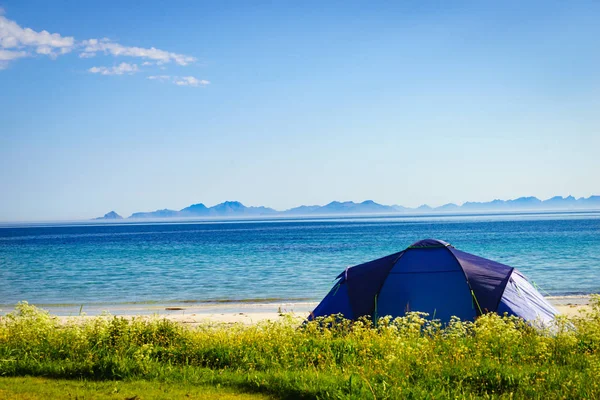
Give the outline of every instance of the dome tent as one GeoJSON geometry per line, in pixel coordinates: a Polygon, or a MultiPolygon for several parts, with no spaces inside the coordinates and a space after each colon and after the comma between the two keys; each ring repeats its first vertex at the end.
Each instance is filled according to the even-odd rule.
{"type": "Polygon", "coordinates": [[[402,316],[411,311],[427,312],[431,317],[447,323],[453,315],[463,320],[472,320],[484,313],[493,312],[518,316],[527,321],[538,321],[544,324],[551,322],[558,313],[520,272],[509,266],[461,251],[440,240],[426,239],[415,243],[403,251],[369,262],[348,268],[337,277],[338,281],[327,295],[310,315],[309,319],[340,313],[349,319],[357,319],[363,316],[371,316],[375,319],[387,315],[394,317],[402,316]]]}

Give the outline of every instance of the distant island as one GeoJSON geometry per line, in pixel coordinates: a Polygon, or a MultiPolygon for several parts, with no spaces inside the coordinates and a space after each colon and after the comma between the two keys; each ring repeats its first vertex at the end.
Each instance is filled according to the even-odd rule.
{"type": "MultiPolygon", "coordinates": [[[[390,214],[468,213],[475,212],[505,212],[528,211],[555,211],[600,210],[600,196],[595,195],[587,198],[582,198],[556,196],[545,200],[541,200],[535,197],[522,197],[511,200],[495,200],[487,202],[467,202],[461,205],[450,203],[437,207],[431,207],[425,204],[415,208],[411,208],[398,205],[384,205],[368,200],[358,203],[351,201],[342,202],[334,201],[323,206],[315,205],[304,205],[283,211],[279,211],[264,206],[248,207],[237,201],[227,201],[208,208],[202,203],[194,204],[180,210],[165,209],[147,212],[135,212],[128,219],[197,218],[226,217],[299,216],[342,215],[379,214],[383,215],[390,214]]],[[[124,218],[112,211],[95,220],[115,220],[124,218]]]]}
{"type": "Polygon", "coordinates": [[[94,218],[97,220],[118,220],[123,219],[123,217],[115,212],[116,211],[111,211],[107,213],[102,217],[94,218]]]}

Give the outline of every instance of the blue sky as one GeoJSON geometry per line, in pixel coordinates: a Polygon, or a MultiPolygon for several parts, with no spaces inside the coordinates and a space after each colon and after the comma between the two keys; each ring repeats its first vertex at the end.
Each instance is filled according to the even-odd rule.
{"type": "Polygon", "coordinates": [[[252,1],[106,2],[0,0],[0,221],[92,218],[113,209],[124,215],[161,208],[179,209],[196,202],[212,205],[227,200],[284,209],[303,204],[323,204],[333,200],[374,200],[383,204],[436,205],[532,195],[545,198],[555,195],[587,196],[600,193],[600,3],[596,1],[492,2],[258,2],[252,1]]]}

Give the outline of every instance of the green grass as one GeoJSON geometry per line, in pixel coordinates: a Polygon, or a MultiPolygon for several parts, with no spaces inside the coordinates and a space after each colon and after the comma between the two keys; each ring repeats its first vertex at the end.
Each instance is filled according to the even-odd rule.
{"type": "MultiPolygon", "coordinates": [[[[206,325],[190,329],[169,321],[101,317],[63,324],[45,312],[25,303],[0,321],[0,377],[43,377],[46,387],[65,385],[75,391],[81,389],[87,398],[104,398],[116,384],[141,398],[161,398],[164,390],[173,390],[166,397],[179,398],[195,387],[211,396],[209,388],[215,388],[215,396],[243,394],[293,399],[378,398],[514,398],[565,399],[600,398],[600,297],[594,296],[590,313],[582,317],[559,320],[553,331],[539,331],[515,318],[486,315],[473,322],[452,321],[446,328],[416,312],[394,320],[382,318],[375,327],[367,319],[356,323],[332,317],[298,327],[292,321],[228,326],[206,325]]],[[[12,394],[18,386],[17,381],[0,380],[0,389],[12,394]]],[[[44,387],[41,383],[22,387],[44,387]]]]}
{"type": "Polygon", "coordinates": [[[226,400],[260,400],[270,398],[262,395],[238,393],[228,388],[204,386],[197,386],[189,384],[156,382],[148,381],[100,381],[53,379],[34,377],[5,377],[0,379],[0,399],[29,400],[64,399],[83,399],[106,400],[110,399],[149,400],[185,398],[185,399],[226,400]]]}

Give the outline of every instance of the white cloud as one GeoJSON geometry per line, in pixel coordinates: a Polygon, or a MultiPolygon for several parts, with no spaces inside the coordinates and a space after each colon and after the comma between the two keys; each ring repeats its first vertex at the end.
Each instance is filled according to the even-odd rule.
{"type": "Polygon", "coordinates": [[[96,54],[94,53],[88,53],[82,52],[84,53],[80,53],[79,56],[81,58],[92,58],[96,56],[96,54]]]}
{"type": "Polygon", "coordinates": [[[15,60],[19,58],[26,57],[27,53],[23,51],[16,51],[0,49],[0,61],[10,61],[15,60]]]}
{"type": "Polygon", "coordinates": [[[36,51],[37,54],[47,55],[56,57],[56,54],[54,54],[51,47],[49,46],[44,45],[37,48],[36,51]]]}
{"type": "Polygon", "coordinates": [[[103,66],[97,67],[96,66],[88,69],[88,72],[96,74],[107,75],[119,75],[128,74],[130,75],[140,71],[136,64],[129,64],[123,62],[117,66],[111,67],[107,67],[103,66]]]}
{"type": "Polygon", "coordinates": [[[101,52],[115,56],[123,56],[136,57],[153,60],[158,64],[163,64],[173,62],[179,65],[186,66],[197,60],[193,57],[166,51],[154,48],[128,47],[112,41],[106,38],[102,39],[92,39],[83,41],[82,44],[84,46],[83,53],[87,56],[101,52]]]}
{"type": "Polygon", "coordinates": [[[50,33],[44,30],[38,32],[29,28],[23,28],[15,22],[8,19],[0,13],[0,49],[15,49],[21,52],[29,50],[34,50],[37,54],[48,55],[54,57],[59,53],[64,54],[72,51],[75,45],[75,39],[71,36],[66,37],[56,33],[50,33]]]}
{"type": "Polygon", "coordinates": [[[206,80],[200,80],[192,76],[187,76],[183,77],[175,77],[173,81],[176,85],[181,86],[194,86],[192,87],[205,86],[211,83],[210,82],[206,80]]]}
{"type": "Polygon", "coordinates": [[[183,77],[166,75],[153,75],[146,78],[152,80],[156,80],[162,82],[170,82],[176,85],[181,86],[190,86],[194,87],[205,86],[211,83],[207,80],[200,80],[192,76],[187,76],[183,77]]]}
{"type": "MultiPolygon", "coordinates": [[[[3,53],[0,57],[0,69],[6,68],[7,64],[15,59],[28,56],[43,55],[53,58],[74,51],[78,52],[80,58],[90,58],[100,54],[109,55],[116,57],[135,57],[143,60],[142,67],[157,66],[164,70],[164,65],[172,63],[182,66],[187,66],[196,61],[195,57],[163,50],[152,47],[148,48],[122,45],[107,38],[99,39],[92,39],[77,41],[73,36],[63,36],[57,33],[50,33],[46,30],[38,31],[28,28],[24,28],[15,22],[5,17],[2,7],[0,10],[0,49],[3,53]]],[[[138,65],[123,63],[116,67],[111,68],[103,67],[92,67],[88,71],[107,75],[119,75],[125,73],[137,72],[138,65]],[[127,71],[118,68],[123,65],[130,65],[135,66],[135,70],[127,71]]]]}
{"type": "Polygon", "coordinates": [[[8,66],[9,62],[10,62],[17,59],[22,58],[27,56],[27,53],[23,51],[18,51],[4,50],[0,47],[0,70],[6,69],[8,66]]]}
{"type": "Polygon", "coordinates": [[[151,80],[166,81],[170,80],[171,77],[168,75],[159,75],[155,76],[148,76],[147,79],[151,80]]]}

